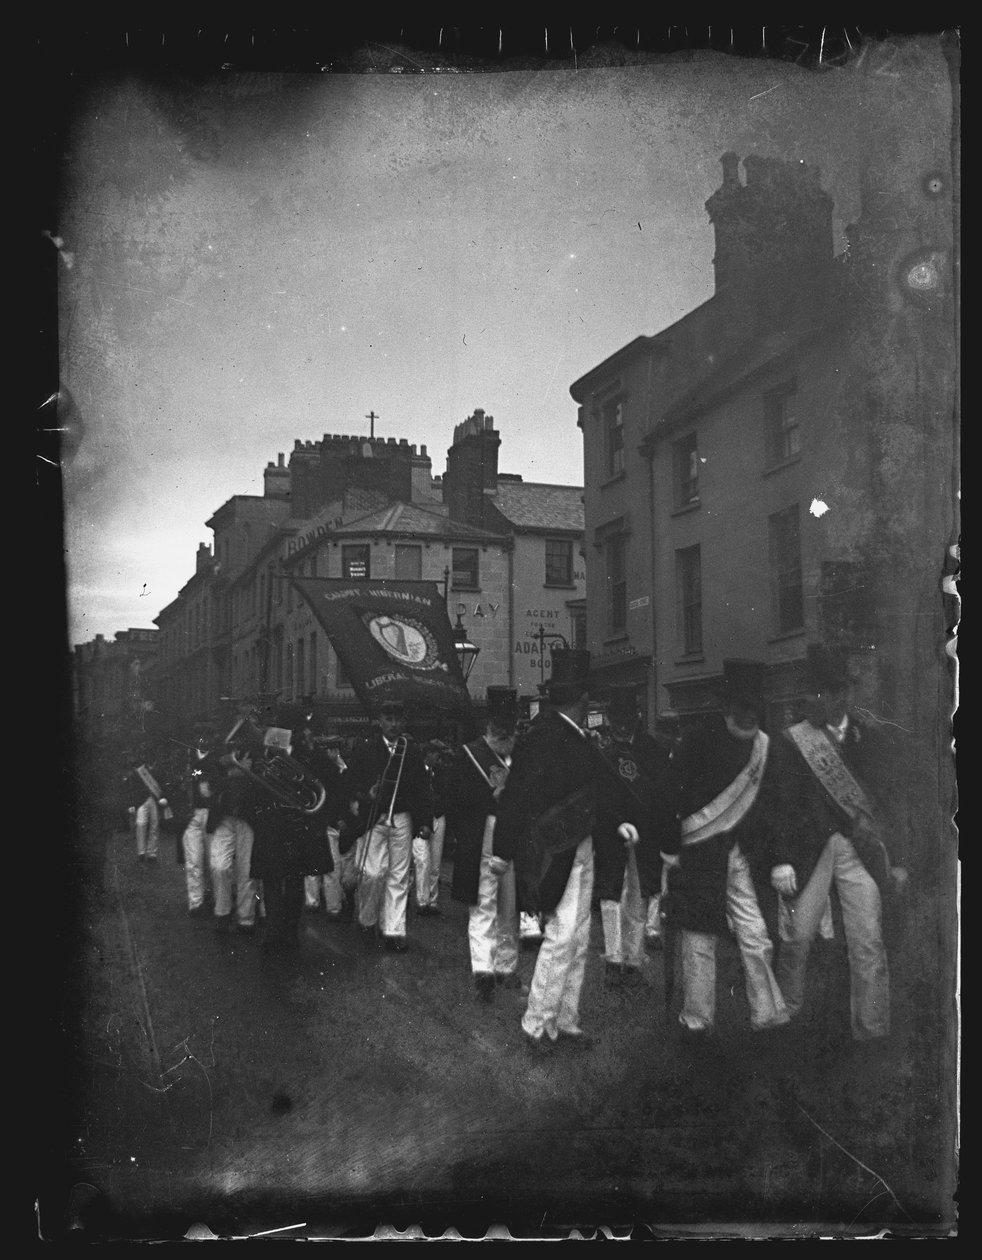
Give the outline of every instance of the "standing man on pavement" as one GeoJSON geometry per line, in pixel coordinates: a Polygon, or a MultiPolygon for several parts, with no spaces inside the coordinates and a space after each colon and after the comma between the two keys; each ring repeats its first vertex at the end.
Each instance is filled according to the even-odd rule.
{"type": "Polygon", "coordinates": [[[715,1022],[717,938],[733,931],[740,951],[752,1028],[758,1032],[786,1025],[790,1017],[772,967],[774,947],[758,903],[757,887],[766,888],[766,873],[758,873],[756,885],[752,868],[766,865],[772,834],[781,817],[777,802],[789,760],[761,728],[764,706],[764,664],[732,659],[723,661],[723,717],[682,738],[672,756],[672,779],[679,827],[672,845],[661,854],[669,867],[666,916],[680,944],[683,1003],[679,1021],[685,1034],[701,1038],[711,1033],[715,1022]]]}
{"type": "Polygon", "coordinates": [[[580,649],[554,650],[548,693],[551,709],[536,719],[516,749],[508,779],[499,800],[492,850],[497,858],[515,863],[521,905],[545,915],[544,938],[539,950],[522,1027],[529,1048],[537,1052],[551,1050],[559,1039],[579,1047],[589,1046],[591,1038],[579,1027],[579,1005],[589,945],[595,850],[638,840],[637,828],[625,819],[600,754],[584,728],[589,702],[589,653],[580,649]]]}
{"type": "Polygon", "coordinates": [[[638,714],[634,688],[613,688],[607,706],[609,737],[602,746],[603,757],[624,786],[625,799],[631,811],[629,818],[639,833],[638,843],[627,843],[597,858],[596,884],[599,895],[608,979],[618,984],[639,982],[645,950],[645,925],[648,900],[660,893],[661,869],[660,845],[671,841],[675,827],[666,785],[668,757],[660,767],[649,749],[638,740],[638,714]],[[659,768],[662,772],[659,779],[654,778],[659,768]]]}
{"type": "Polygon", "coordinates": [[[364,827],[356,846],[355,864],[358,870],[357,909],[359,925],[367,935],[380,925],[386,949],[399,953],[407,951],[406,922],[413,836],[429,839],[433,824],[432,801],[426,768],[419,747],[405,731],[406,717],[404,703],[392,701],[381,704],[378,714],[378,731],[353,749],[345,777],[350,809],[364,827]]]}
{"type": "Polygon", "coordinates": [[[904,831],[902,820],[892,816],[899,794],[891,789],[897,770],[895,754],[883,732],[850,707],[852,685],[847,654],[819,645],[809,645],[807,661],[815,703],[812,718],[790,726],[783,735],[793,749],[794,767],[788,804],[788,825],[780,831],[773,849],[772,885],[789,909],[788,938],[780,945],[777,974],[791,1017],[797,1016],[803,1005],[809,952],[833,887],[838,895],[849,957],[851,1029],[856,1042],[881,1041],[890,1033],[890,990],[888,961],[883,936],[883,901],[903,890],[908,873],[900,861],[904,831]]]}
{"type": "Polygon", "coordinates": [[[468,933],[471,968],[478,998],[490,1003],[498,985],[518,989],[522,988],[517,970],[519,929],[514,864],[493,855],[493,836],[498,802],[508,776],[515,739],[516,715],[513,692],[510,698],[500,698],[489,713],[484,735],[460,748],[447,778],[447,804],[449,824],[456,838],[452,891],[452,898],[469,906],[468,933]]]}

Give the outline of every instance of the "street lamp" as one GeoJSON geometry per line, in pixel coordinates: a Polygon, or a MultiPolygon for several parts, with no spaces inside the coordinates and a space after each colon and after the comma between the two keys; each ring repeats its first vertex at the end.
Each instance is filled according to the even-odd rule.
{"type": "Polygon", "coordinates": [[[468,679],[478,655],[481,649],[471,641],[463,624],[461,615],[458,611],[456,623],[453,628],[454,645],[465,683],[468,679]]]}
{"type": "Polygon", "coordinates": [[[546,640],[559,642],[564,650],[569,650],[570,645],[564,636],[557,632],[546,632],[543,624],[540,623],[539,629],[532,637],[539,642],[540,668],[540,691],[544,691],[544,650],[546,640]]]}

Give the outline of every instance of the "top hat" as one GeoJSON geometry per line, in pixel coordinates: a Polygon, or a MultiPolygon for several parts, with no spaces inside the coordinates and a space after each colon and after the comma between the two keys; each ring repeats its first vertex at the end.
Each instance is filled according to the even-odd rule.
{"type": "Polygon", "coordinates": [[[762,715],[765,705],[765,690],[764,683],[766,666],[762,662],[731,658],[723,660],[723,696],[726,704],[750,708],[762,715]]]}
{"type": "Polygon", "coordinates": [[[610,690],[607,706],[607,714],[609,722],[621,725],[632,725],[636,722],[638,715],[638,710],[636,693],[634,687],[615,687],[610,690]]]}
{"type": "Polygon", "coordinates": [[[585,693],[589,688],[590,663],[591,659],[589,650],[579,649],[556,648],[551,651],[552,668],[548,684],[548,688],[581,688],[585,693]]]}
{"type": "Polygon", "coordinates": [[[810,689],[816,693],[846,689],[852,684],[852,678],[849,667],[849,655],[843,648],[822,644],[809,644],[807,648],[806,664],[810,689]]]}

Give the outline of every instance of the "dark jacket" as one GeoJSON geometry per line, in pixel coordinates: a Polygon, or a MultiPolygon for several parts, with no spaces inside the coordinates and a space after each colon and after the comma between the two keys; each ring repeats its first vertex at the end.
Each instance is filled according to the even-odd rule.
{"type": "Polygon", "coordinates": [[[358,820],[364,825],[372,816],[380,820],[386,818],[392,804],[394,813],[407,813],[411,816],[412,834],[416,836],[423,827],[433,829],[433,805],[428,772],[418,744],[408,737],[401,775],[398,774],[398,756],[390,758],[390,752],[381,733],[377,732],[353,749],[341,785],[346,801],[359,801],[358,820]],[[374,801],[370,797],[370,790],[382,780],[385,775],[381,790],[374,801]],[[398,775],[398,790],[393,804],[393,788],[398,775]]]}
{"type": "Polygon", "coordinates": [[[251,826],[254,835],[250,874],[252,878],[272,880],[291,875],[329,874],[334,868],[325,823],[320,813],[309,815],[281,803],[263,787],[247,779],[248,785],[238,802],[239,816],[251,826]]]}
{"type": "Polygon", "coordinates": [[[665,913],[673,926],[698,932],[724,934],[728,931],[726,912],[727,867],[730,852],[737,844],[748,861],[762,911],[773,930],[772,903],[769,874],[776,831],[784,824],[783,789],[788,776],[790,759],[785,741],[779,737],[769,739],[767,760],[754,802],[733,829],[694,844],[682,844],[681,821],[710,803],[737,777],[751,759],[752,741],[731,736],[722,720],[683,737],[672,754],[670,780],[679,826],[665,852],[679,854],[680,864],[670,871],[665,913]]]}
{"type": "MultiPolygon", "coordinates": [[[[638,747],[637,740],[622,741],[612,740],[601,750],[611,772],[619,777],[624,787],[625,815],[622,821],[632,822],[638,830],[640,839],[634,849],[642,897],[649,897],[659,893],[662,865],[660,850],[674,841],[676,823],[668,782],[669,757],[667,752],[656,758],[646,754],[651,750],[638,747]]],[[[602,900],[621,900],[628,848],[622,843],[597,855],[595,893],[602,900]]]]}
{"type": "Polygon", "coordinates": [[[851,713],[843,743],[835,745],[848,769],[863,789],[873,807],[886,852],[877,845],[856,836],[856,828],[850,816],[833,801],[786,732],[780,738],[790,751],[788,776],[784,788],[785,825],[775,834],[771,854],[772,866],[788,864],[795,868],[799,890],[804,888],[829,837],[837,832],[853,840],[859,857],[872,875],[882,884],[886,865],[903,865],[907,862],[904,840],[906,829],[905,820],[898,816],[898,805],[904,799],[897,780],[898,755],[893,739],[867,721],[851,713]]]}
{"type": "Polygon", "coordinates": [[[598,750],[588,736],[579,734],[557,710],[551,710],[535,720],[515,748],[509,778],[499,799],[494,837],[494,854],[515,862],[520,909],[532,912],[552,913],[563,895],[575,858],[575,847],[554,854],[540,882],[535,871],[531,827],[543,812],[585,787],[593,789],[596,821],[592,836],[595,853],[601,861],[616,861],[616,851],[624,845],[615,833],[619,824],[627,820],[628,810],[614,776],[606,772],[598,750]]]}
{"type": "Polygon", "coordinates": [[[447,826],[456,838],[451,895],[453,899],[469,905],[477,904],[483,841],[487,817],[496,813],[496,803],[491,786],[475,765],[467,748],[490,776],[504,771],[500,761],[482,737],[459,749],[445,779],[445,795],[447,826]]]}

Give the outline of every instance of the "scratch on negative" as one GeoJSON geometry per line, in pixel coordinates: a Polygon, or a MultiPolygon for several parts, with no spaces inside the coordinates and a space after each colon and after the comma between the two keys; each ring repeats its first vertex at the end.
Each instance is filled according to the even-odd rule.
{"type": "Polygon", "coordinates": [[[768,94],[783,85],[783,82],[771,87],[760,93],[756,94],[749,99],[752,101],[758,99],[763,96],[768,94]]]}
{"type": "Polygon", "coordinates": [[[857,711],[865,715],[873,721],[880,724],[893,726],[904,731],[909,734],[915,734],[913,730],[898,723],[877,715],[870,710],[857,705],[857,711]]]}

